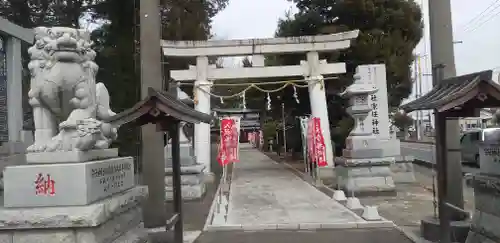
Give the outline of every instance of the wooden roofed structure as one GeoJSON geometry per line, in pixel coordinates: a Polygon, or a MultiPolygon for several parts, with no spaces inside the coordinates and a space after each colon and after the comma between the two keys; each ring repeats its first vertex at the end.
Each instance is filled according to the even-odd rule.
{"type": "Polygon", "coordinates": [[[406,112],[410,112],[418,110],[434,110],[446,113],[446,117],[474,117],[479,116],[479,112],[481,108],[500,107],[500,85],[492,80],[493,71],[488,70],[486,71],[478,72],[446,79],[441,81],[429,92],[420,98],[403,105],[400,108],[406,112]]]}
{"type": "MultiPolygon", "coordinates": [[[[451,220],[456,221],[462,221],[469,218],[469,213],[463,209],[463,205],[455,205],[450,202],[450,193],[447,185],[448,181],[448,152],[459,152],[460,148],[459,141],[455,141],[455,137],[451,140],[447,137],[448,131],[447,120],[458,119],[462,117],[479,117],[481,108],[489,108],[500,107],[500,85],[492,80],[493,71],[489,70],[488,70],[465,75],[439,80],[432,90],[423,96],[399,107],[406,112],[410,112],[420,110],[434,110],[435,120],[435,125],[437,133],[435,139],[435,151],[438,191],[439,224],[434,223],[434,221],[422,221],[422,232],[429,232],[427,237],[431,237],[435,231],[432,230],[438,226],[443,222],[449,226],[451,220]]],[[[451,177],[462,177],[461,171],[453,170],[451,177]]],[[[438,72],[438,77],[442,75],[442,65],[438,65],[434,71],[438,72]]],[[[459,160],[453,162],[460,163],[460,158],[452,157],[459,160]]],[[[449,130],[454,133],[459,131],[449,130]]],[[[469,229],[465,227],[466,233],[469,229]]],[[[453,129],[452,125],[449,129],[453,129]]]]}
{"type": "MultiPolygon", "coordinates": [[[[199,112],[195,110],[180,100],[168,93],[149,88],[147,97],[137,103],[132,107],[116,115],[105,121],[115,126],[120,126],[128,123],[132,123],[136,126],[141,126],[150,123],[157,124],[157,132],[168,132],[171,138],[172,148],[172,167],[173,189],[173,205],[174,211],[172,216],[165,224],[166,230],[174,229],[173,236],[176,242],[182,242],[183,238],[182,202],[181,179],[181,174],[179,130],[180,122],[196,123],[209,123],[215,118],[210,115],[199,112]]],[[[163,187],[165,185],[154,185],[163,187]]],[[[162,179],[161,184],[165,183],[162,179]]]]}

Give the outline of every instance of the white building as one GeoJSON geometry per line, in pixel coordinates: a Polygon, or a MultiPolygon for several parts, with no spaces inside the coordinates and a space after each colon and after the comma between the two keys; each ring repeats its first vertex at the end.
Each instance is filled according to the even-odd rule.
{"type": "Polygon", "coordinates": [[[482,109],[480,112],[480,117],[473,117],[461,118],[459,121],[461,129],[461,131],[466,131],[471,129],[484,128],[494,125],[492,120],[494,113],[494,112],[489,109],[482,109]]]}

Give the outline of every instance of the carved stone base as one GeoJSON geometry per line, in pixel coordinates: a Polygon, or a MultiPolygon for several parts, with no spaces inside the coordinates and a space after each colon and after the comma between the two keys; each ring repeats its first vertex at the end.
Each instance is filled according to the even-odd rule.
{"type": "Polygon", "coordinates": [[[125,234],[139,225],[142,219],[140,203],[147,195],[147,187],[135,187],[129,190],[92,204],[84,206],[70,207],[52,207],[30,208],[0,209],[0,242],[19,243],[33,242],[42,243],[52,243],[56,242],[73,243],[110,243],[114,242],[125,234]]]}
{"type": "Polygon", "coordinates": [[[55,206],[76,206],[87,205],[95,201],[129,189],[135,185],[133,157],[120,157],[111,159],[79,163],[47,164],[24,165],[7,167],[4,172],[4,207],[32,207],[55,206]]]}
{"type": "Polygon", "coordinates": [[[379,158],[381,159],[372,159],[369,161],[356,161],[352,159],[339,158],[336,162],[339,164],[335,169],[337,178],[338,187],[345,191],[349,195],[360,196],[370,194],[377,194],[381,192],[395,192],[395,184],[390,167],[391,161],[387,159],[379,158]]]}
{"type": "Polygon", "coordinates": [[[77,151],[72,151],[60,152],[62,151],[54,152],[26,153],[26,157],[27,163],[34,164],[43,164],[66,163],[72,163],[85,162],[89,161],[106,159],[111,158],[118,157],[118,149],[103,149],[101,150],[77,151]]]}
{"type": "MultiPolygon", "coordinates": [[[[203,172],[204,165],[199,165],[197,166],[181,167],[181,172],[182,198],[185,200],[193,200],[202,198],[205,194],[206,190],[206,185],[205,176],[203,172]]],[[[166,196],[166,201],[173,201],[173,183],[171,173],[167,173],[165,180],[166,188],[165,186],[166,196]]]]}

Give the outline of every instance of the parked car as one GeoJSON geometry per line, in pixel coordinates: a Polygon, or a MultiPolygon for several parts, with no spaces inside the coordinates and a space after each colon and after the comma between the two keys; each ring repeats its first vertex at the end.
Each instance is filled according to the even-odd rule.
{"type": "Polygon", "coordinates": [[[500,128],[496,128],[489,128],[465,131],[462,135],[460,140],[462,161],[466,163],[472,163],[479,167],[479,142],[500,142],[500,128]]]}

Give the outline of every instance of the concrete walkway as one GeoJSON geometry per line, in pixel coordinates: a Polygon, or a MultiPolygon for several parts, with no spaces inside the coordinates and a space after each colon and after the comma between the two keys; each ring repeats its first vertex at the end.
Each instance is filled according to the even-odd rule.
{"type": "Polygon", "coordinates": [[[235,225],[297,224],[306,223],[326,224],[331,223],[349,223],[363,221],[358,216],[296,176],[281,165],[276,163],[259,151],[252,149],[247,150],[242,149],[240,153],[241,161],[234,165],[232,178],[227,223],[235,225]]]}
{"type": "Polygon", "coordinates": [[[255,230],[274,229],[316,229],[323,228],[327,229],[377,227],[393,227],[392,222],[383,221],[379,222],[367,222],[356,214],[318,190],[292,173],[282,165],[275,162],[265,155],[257,150],[244,145],[240,151],[240,162],[234,164],[229,195],[226,203],[227,213],[223,220],[213,224],[210,230],[229,229],[255,230]]]}

